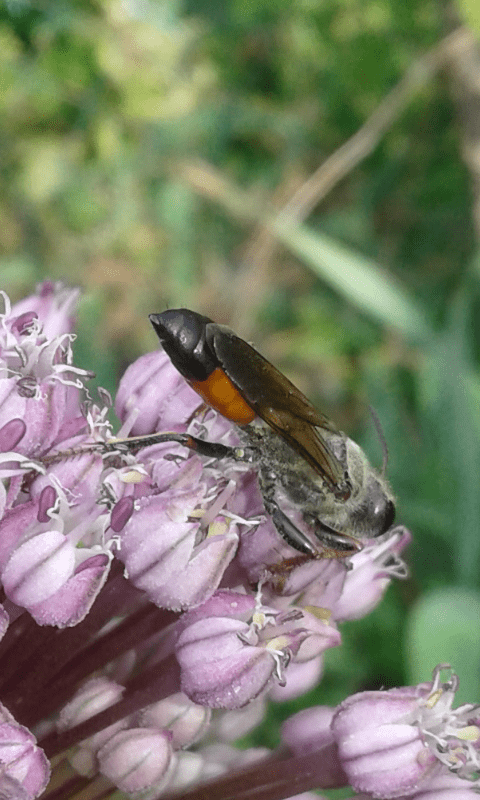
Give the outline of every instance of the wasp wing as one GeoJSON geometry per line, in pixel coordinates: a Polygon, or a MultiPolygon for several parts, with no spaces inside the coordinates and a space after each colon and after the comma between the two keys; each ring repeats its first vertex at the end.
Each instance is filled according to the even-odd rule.
{"type": "Polygon", "coordinates": [[[207,326],[207,335],[223,369],[238,391],[253,410],[297,452],[301,454],[317,473],[321,475],[332,489],[338,488],[344,482],[344,468],[329,447],[322,430],[340,433],[330,419],[317,410],[296,386],[256,350],[226,327],[214,324],[207,326]]]}

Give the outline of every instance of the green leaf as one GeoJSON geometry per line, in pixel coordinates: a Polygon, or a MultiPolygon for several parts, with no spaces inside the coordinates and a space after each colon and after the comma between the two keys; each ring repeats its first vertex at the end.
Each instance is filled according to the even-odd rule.
{"type": "Polygon", "coordinates": [[[433,668],[440,663],[449,663],[460,679],[460,687],[456,697],[456,705],[466,702],[476,702],[480,695],[480,681],[478,671],[480,660],[480,639],[479,635],[480,605],[480,593],[456,588],[435,590],[423,596],[411,613],[407,624],[406,637],[406,663],[409,682],[414,684],[430,679],[433,668]]]}
{"type": "Polygon", "coordinates": [[[474,370],[471,335],[475,311],[472,307],[471,294],[466,286],[458,290],[450,303],[445,328],[428,349],[424,368],[419,374],[419,387],[427,423],[434,436],[436,463],[434,468],[439,489],[449,504],[448,520],[451,530],[451,540],[455,545],[452,550],[458,582],[474,586],[478,581],[478,570],[480,562],[480,539],[478,532],[480,513],[480,498],[478,490],[478,479],[480,468],[479,411],[471,394],[472,383],[469,377],[474,370]]]}
{"type": "Polygon", "coordinates": [[[457,5],[461,16],[467,24],[477,36],[480,35],[480,6],[477,0],[458,0],[457,5]]]}
{"type": "Polygon", "coordinates": [[[423,341],[428,339],[431,333],[426,317],[421,309],[395,281],[374,262],[323,234],[309,230],[304,226],[287,225],[279,218],[271,223],[275,234],[295,255],[303,261],[321,278],[359,308],[387,327],[396,328],[406,338],[416,341],[423,341]]]}

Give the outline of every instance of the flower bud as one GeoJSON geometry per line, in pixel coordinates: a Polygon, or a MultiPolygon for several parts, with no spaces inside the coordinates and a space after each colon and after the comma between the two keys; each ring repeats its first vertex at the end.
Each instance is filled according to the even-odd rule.
{"type": "Polygon", "coordinates": [[[204,490],[200,484],[191,487],[170,490],[158,495],[142,498],[136,511],[123,529],[119,556],[124,562],[131,580],[140,589],[146,592],[153,602],[163,607],[176,610],[204,602],[215,590],[223,576],[224,571],[234,556],[238,540],[237,534],[225,528],[221,535],[202,537],[201,521],[187,521],[188,513],[193,513],[198,497],[204,490]],[[178,504],[178,519],[173,518],[177,513],[178,504]]]}
{"type": "Polygon", "coordinates": [[[108,553],[97,553],[87,558],[76,567],[72,576],[51,596],[40,603],[32,604],[28,609],[39,625],[54,625],[59,628],[70,627],[79,623],[86,615],[95,601],[100,590],[107,580],[112,559],[108,553]]]}
{"type": "MultiPolygon", "coordinates": [[[[61,711],[57,724],[57,729],[61,732],[73,727],[103,711],[120,700],[125,690],[123,686],[103,677],[89,680],[81,687],[61,711]]],[[[72,764],[77,771],[85,775],[91,773],[95,768],[97,752],[112,736],[128,724],[128,719],[122,719],[81,742],[79,746],[69,754],[69,758],[72,764]]]]}
{"type": "Polygon", "coordinates": [[[260,696],[242,708],[218,713],[214,716],[212,733],[223,742],[232,742],[245,736],[262,722],[266,711],[266,702],[264,696],[260,696]]]}
{"type": "Polygon", "coordinates": [[[478,800],[479,794],[479,781],[473,782],[460,778],[456,775],[448,772],[444,772],[432,778],[425,787],[409,795],[409,800],[478,800]]]}
{"type": "Polygon", "coordinates": [[[478,747],[471,744],[480,742],[480,729],[475,723],[474,706],[463,706],[455,711],[451,707],[458,681],[455,675],[443,685],[440,681],[441,667],[436,667],[433,683],[382,692],[366,692],[351,696],[337,708],[331,725],[341,763],[352,787],[357,791],[388,799],[412,794],[416,791],[428,791],[431,781],[448,768],[464,779],[475,775],[479,769],[478,747]]]}
{"type": "Polygon", "coordinates": [[[165,778],[171,761],[172,751],[169,734],[154,728],[131,728],[117,732],[97,753],[100,772],[107,777],[122,791],[131,793],[145,791],[154,787],[165,778]]]}
{"type": "Polygon", "coordinates": [[[411,541],[411,534],[404,526],[396,526],[378,541],[364,548],[350,559],[351,569],[347,571],[341,594],[337,602],[331,607],[335,619],[344,621],[362,618],[373,610],[380,601],[385,591],[393,577],[401,578],[407,576],[406,566],[399,556],[401,552],[411,541]]]}
{"type": "Polygon", "coordinates": [[[5,786],[0,782],[0,790],[4,790],[4,796],[10,798],[32,800],[40,795],[47,785],[50,775],[49,763],[43,751],[37,745],[35,738],[28,729],[17,723],[5,707],[0,706],[0,750],[1,780],[5,779],[5,786]],[[18,791],[13,792],[16,786],[18,791]]]}
{"type": "Polygon", "coordinates": [[[409,718],[414,712],[417,700],[414,694],[399,697],[389,692],[366,692],[349,698],[338,708],[332,726],[342,765],[353,788],[357,791],[370,792],[380,797],[393,798],[409,792],[431,773],[436,763],[435,758],[423,741],[419,728],[409,723],[409,718]]]}
{"type": "Polygon", "coordinates": [[[173,749],[181,749],[189,746],[201,738],[206,731],[209,725],[211,714],[209,709],[194,703],[181,693],[176,693],[163,700],[149,706],[140,714],[140,721],[143,727],[155,727],[161,729],[168,729],[171,739],[171,745],[173,749]]]}
{"type": "Polygon", "coordinates": [[[34,318],[39,318],[44,334],[50,339],[73,330],[76,310],[80,294],[80,289],[66,286],[59,282],[55,283],[47,280],[37,286],[36,294],[28,297],[14,304],[11,310],[12,317],[16,319],[16,327],[23,331],[28,328],[28,321],[34,318]]]}
{"type": "Polygon", "coordinates": [[[48,598],[63,585],[73,572],[75,559],[74,548],[68,539],[61,533],[54,530],[40,533],[17,547],[12,554],[2,573],[2,580],[7,596],[18,605],[29,606],[48,598]]]}
{"type": "Polygon", "coordinates": [[[282,740],[294,754],[302,755],[309,752],[313,752],[333,743],[334,739],[331,724],[336,709],[325,706],[318,706],[304,709],[286,720],[282,727],[282,740]]]}
{"type": "Polygon", "coordinates": [[[111,680],[102,677],[89,680],[79,689],[71,700],[66,704],[61,712],[57,726],[58,730],[62,731],[75,726],[104,710],[120,700],[125,690],[123,686],[111,680]]]}
{"type": "Polygon", "coordinates": [[[328,626],[298,609],[292,609],[282,613],[259,605],[253,597],[233,592],[220,591],[200,607],[187,613],[179,623],[176,653],[182,670],[181,679],[182,690],[193,700],[210,707],[230,709],[239,708],[256,697],[275,677],[284,682],[290,659],[298,657],[303,645],[307,643],[305,655],[299,657],[306,660],[338,639],[338,633],[332,628],[333,640],[328,626]],[[312,643],[311,653],[308,646],[310,639],[312,643]]]}
{"type": "Polygon", "coordinates": [[[239,708],[255,698],[271,679],[276,667],[276,655],[264,647],[255,645],[255,636],[249,641],[252,629],[249,623],[255,607],[254,597],[233,593],[222,592],[192,612],[187,612],[181,621],[180,634],[177,641],[176,652],[182,671],[181,680],[182,690],[195,702],[214,708],[239,708]],[[219,610],[222,616],[217,616],[219,610]]]}

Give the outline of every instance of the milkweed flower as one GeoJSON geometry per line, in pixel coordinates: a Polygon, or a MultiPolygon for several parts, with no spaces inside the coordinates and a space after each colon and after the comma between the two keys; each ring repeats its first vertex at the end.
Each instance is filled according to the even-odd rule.
{"type": "Polygon", "coordinates": [[[255,598],[241,593],[220,591],[208,602],[184,615],[178,626],[176,652],[182,671],[182,689],[192,699],[213,708],[233,709],[241,707],[257,697],[259,693],[276,679],[283,682],[290,660],[299,656],[303,647],[311,645],[310,658],[340,643],[340,636],[336,628],[310,614],[299,610],[278,613],[274,608],[258,607],[255,598]]]}
{"type": "Polygon", "coordinates": [[[198,399],[161,350],[141,357],[125,371],[114,402],[103,389],[94,400],[87,386],[92,374],[74,364],[74,325],[78,291],[47,282],[34,295],[13,306],[4,294],[0,319],[0,577],[4,598],[0,611],[0,792],[5,799],[32,800],[43,792],[49,778],[49,759],[55,765],[53,781],[64,799],[89,786],[93,798],[115,787],[134,797],[154,798],[170,791],[195,792],[194,786],[209,781],[212,799],[221,797],[235,770],[240,770],[245,788],[263,772],[284,796],[309,798],[311,788],[344,785],[350,780],[346,757],[339,743],[329,740],[331,758],[306,777],[264,749],[236,750],[231,744],[236,734],[245,733],[261,721],[268,697],[284,698],[300,695],[321,679],[324,651],[342,643],[337,623],[370,612],[392,578],[406,574],[400,555],[410,536],[400,525],[373,541],[349,561],[301,559],[279,536],[265,510],[255,470],[247,462],[200,457],[177,441],[150,441],[148,436],[162,430],[239,446],[238,429],[217,413],[200,408],[198,399]],[[108,417],[113,403],[121,425],[114,439],[108,417]],[[123,443],[127,436],[147,436],[142,446],[123,443]]]}
{"type": "Polygon", "coordinates": [[[283,726],[284,741],[297,754],[327,752],[342,769],[351,787],[369,797],[386,799],[407,797],[424,798],[433,797],[449,799],[474,796],[480,788],[477,776],[480,766],[480,707],[468,704],[453,710],[452,706],[458,684],[458,677],[452,673],[447,681],[442,682],[441,674],[449,665],[440,665],[434,670],[432,682],[392,690],[363,692],[349,697],[335,709],[322,707],[308,709],[291,718],[283,726]]]}
{"type": "Polygon", "coordinates": [[[6,708],[0,704],[0,763],[1,767],[0,780],[0,793],[2,797],[29,800],[38,796],[46,787],[50,774],[50,767],[44,753],[37,745],[36,739],[28,729],[18,724],[6,708]]]}

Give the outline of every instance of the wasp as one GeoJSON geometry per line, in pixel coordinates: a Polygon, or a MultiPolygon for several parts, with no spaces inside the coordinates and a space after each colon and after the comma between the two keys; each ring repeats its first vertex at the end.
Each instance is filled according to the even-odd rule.
{"type": "Polygon", "coordinates": [[[238,336],[229,328],[189,309],[170,309],[148,316],[161,344],[176,369],[206,403],[238,426],[242,447],[236,448],[184,434],[160,434],[143,438],[144,445],[159,441],[177,441],[204,455],[216,458],[232,458],[250,463],[256,469],[265,507],[278,532],[289,545],[308,557],[330,556],[344,558],[362,549],[364,541],[383,534],[393,525],[395,514],[395,501],[385,478],[372,467],[361,448],[335,426],[331,420],[315,408],[299,389],[251,345],[238,336]]]}

